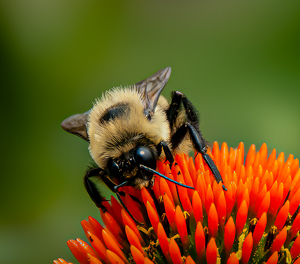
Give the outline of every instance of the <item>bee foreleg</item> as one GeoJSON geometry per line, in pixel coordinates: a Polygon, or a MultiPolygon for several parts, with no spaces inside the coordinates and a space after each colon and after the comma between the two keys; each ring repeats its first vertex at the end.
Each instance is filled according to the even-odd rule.
{"type": "Polygon", "coordinates": [[[171,167],[174,161],[174,159],[171,151],[169,147],[166,143],[165,141],[161,141],[156,147],[156,148],[158,152],[158,156],[162,155],[161,154],[162,149],[163,149],[166,157],[166,160],[168,160],[170,164],[170,168],[171,167]]]}
{"type": "Polygon", "coordinates": [[[105,176],[104,172],[101,168],[97,168],[95,169],[90,169],[85,173],[84,180],[84,185],[90,197],[97,207],[102,209],[105,213],[106,209],[105,206],[101,203],[105,201],[107,200],[101,195],[101,194],[95,182],[91,180],[92,177],[97,178],[98,178],[106,184],[109,189],[113,190],[113,183],[108,180],[105,176]]]}

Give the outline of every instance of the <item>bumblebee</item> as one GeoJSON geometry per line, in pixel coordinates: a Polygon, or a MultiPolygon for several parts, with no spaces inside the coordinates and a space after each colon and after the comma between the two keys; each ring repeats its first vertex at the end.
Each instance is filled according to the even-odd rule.
{"type": "MultiPolygon", "coordinates": [[[[97,167],[88,169],[84,177],[85,188],[97,207],[105,210],[103,203],[105,199],[98,190],[95,182],[90,179],[96,177],[102,180],[110,190],[116,193],[117,197],[124,206],[118,190],[122,186],[132,186],[139,189],[143,187],[152,187],[154,175],[158,175],[172,181],[172,180],[156,171],[157,160],[165,158],[172,165],[174,161],[174,155],[194,149],[201,154],[218,182],[223,182],[220,174],[215,164],[207,153],[207,143],[199,128],[199,121],[194,106],[183,93],[176,91],[172,93],[172,98],[170,103],[161,94],[169,79],[172,69],[168,67],[158,71],[151,76],[131,86],[114,88],[105,92],[95,103],[92,109],[82,114],[72,115],[61,123],[63,129],[84,139],[89,143],[89,151],[97,167]]],[[[192,187],[173,181],[177,184],[188,188],[192,187]]]]}

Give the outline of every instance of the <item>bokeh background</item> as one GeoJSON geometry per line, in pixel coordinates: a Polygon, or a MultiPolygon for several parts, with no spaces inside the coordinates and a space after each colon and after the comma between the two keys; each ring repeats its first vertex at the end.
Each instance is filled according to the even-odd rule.
{"type": "Polygon", "coordinates": [[[53,259],[60,257],[76,263],[65,242],[78,237],[85,238],[79,222],[91,215],[99,220],[99,214],[85,192],[82,182],[84,172],[90,160],[86,142],[63,131],[60,126],[61,121],[70,115],[90,109],[95,98],[100,96],[103,91],[113,86],[132,84],[145,78],[163,67],[172,66],[172,76],[163,93],[166,97],[174,90],[182,91],[192,100],[201,114],[201,128],[208,141],[226,142],[235,148],[242,140],[247,150],[252,142],[258,147],[265,141],[269,148],[300,157],[300,1],[134,1],[26,0],[0,0],[0,44],[2,128],[1,135],[0,236],[0,263],[52,263],[53,259]]]}

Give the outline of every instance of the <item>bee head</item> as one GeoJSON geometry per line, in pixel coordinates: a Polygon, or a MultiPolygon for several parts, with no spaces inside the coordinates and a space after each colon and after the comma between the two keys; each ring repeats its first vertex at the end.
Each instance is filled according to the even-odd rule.
{"type": "Polygon", "coordinates": [[[143,165],[156,170],[156,157],[154,151],[150,147],[144,146],[139,146],[132,150],[128,153],[125,153],[122,157],[118,158],[109,158],[107,165],[106,170],[109,177],[115,184],[120,184],[125,180],[129,178],[135,177],[138,175],[143,178],[148,179],[152,177],[152,173],[142,171],[141,173],[140,166],[143,165]]]}

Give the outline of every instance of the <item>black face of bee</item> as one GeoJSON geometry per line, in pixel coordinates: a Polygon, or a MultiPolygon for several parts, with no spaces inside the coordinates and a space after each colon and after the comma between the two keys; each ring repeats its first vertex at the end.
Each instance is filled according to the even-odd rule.
{"type": "Polygon", "coordinates": [[[141,171],[140,164],[152,169],[156,169],[156,157],[152,149],[146,146],[139,146],[117,159],[110,158],[108,162],[106,170],[109,177],[114,183],[118,185],[125,181],[129,178],[133,179],[134,177],[138,177],[142,178],[151,179],[153,175],[153,173],[146,171],[141,171]]]}

